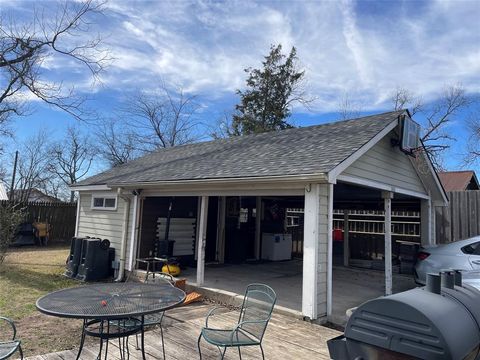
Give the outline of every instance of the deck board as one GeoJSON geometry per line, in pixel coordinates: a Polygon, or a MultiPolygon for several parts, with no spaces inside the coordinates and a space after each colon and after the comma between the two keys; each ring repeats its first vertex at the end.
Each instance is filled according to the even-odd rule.
{"type": "MultiPolygon", "coordinates": [[[[263,342],[266,359],[283,359],[287,360],[310,359],[330,359],[326,341],[341,334],[335,330],[296,319],[283,315],[274,313],[266,332],[263,342]]],[[[167,312],[164,321],[164,334],[166,355],[167,359],[180,360],[198,358],[197,341],[200,330],[204,324],[206,315],[213,305],[200,303],[173,309],[167,312]]],[[[145,346],[148,359],[162,359],[162,345],[159,330],[157,329],[152,331],[148,331],[145,336],[145,346]]],[[[221,308],[212,319],[210,326],[214,325],[225,328],[234,323],[238,320],[238,312],[227,308],[221,308]]],[[[27,360],[71,360],[76,358],[77,348],[49,354],[39,355],[27,358],[27,360]]],[[[202,341],[201,346],[203,359],[219,359],[219,352],[217,348],[202,341]]],[[[256,347],[242,348],[242,359],[257,359],[261,358],[260,348],[256,347]]],[[[94,360],[98,353],[98,346],[89,345],[85,347],[81,357],[82,360],[94,360]]],[[[109,343],[109,359],[114,360],[120,359],[117,340],[109,343]]],[[[135,337],[130,337],[130,360],[141,359],[141,353],[135,349],[135,337]]],[[[238,350],[234,348],[227,350],[225,359],[239,359],[238,350]]]]}

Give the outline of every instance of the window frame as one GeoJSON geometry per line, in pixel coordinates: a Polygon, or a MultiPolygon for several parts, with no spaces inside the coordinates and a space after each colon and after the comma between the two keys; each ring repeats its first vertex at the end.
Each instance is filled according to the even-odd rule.
{"type": "Polygon", "coordinates": [[[91,207],[90,205],[91,210],[110,211],[116,211],[118,206],[118,196],[115,194],[92,194],[91,197],[91,207]],[[108,199],[112,199],[116,202],[114,207],[105,207],[105,200],[108,199]],[[103,200],[103,206],[95,206],[95,199],[99,199],[100,198],[104,199],[103,200]]]}

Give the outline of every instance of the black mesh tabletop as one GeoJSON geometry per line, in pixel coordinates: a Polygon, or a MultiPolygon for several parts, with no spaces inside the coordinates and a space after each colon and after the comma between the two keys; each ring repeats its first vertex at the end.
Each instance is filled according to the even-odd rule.
{"type": "Polygon", "coordinates": [[[167,284],[123,283],[99,283],[80,287],[65,289],[50,293],[37,300],[36,306],[39,311],[48,315],[63,317],[87,319],[112,319],[143,315],[163,311],[173,307],[183,302],[185,298],[185,294],[182,290],[167,284]]]}

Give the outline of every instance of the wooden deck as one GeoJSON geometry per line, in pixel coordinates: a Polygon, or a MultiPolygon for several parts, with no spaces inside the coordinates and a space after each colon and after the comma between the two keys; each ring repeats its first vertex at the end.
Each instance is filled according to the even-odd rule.
{"type": "MultiPolygon", "coordinates": [[[[328,339],[338,336],[340,332],[321,326],[312,324],[283,315],[274,313],[263,341],[263,345],[266,359],[280,359],[285,360],[292,359],[330,359],[326,343],[328,339]]],[[[174,309],[167,312],[164,321],[164,336],[167,359],[176,359],[180,360],[193,359],[198,359],[197,342],[198,336],[208,310],[214,306],[201,303],[174,309]]],[[[149,331],[145,336],[147,359],[162,359],[161,341],[157,331],[149,331]]],[[[211,326],[227,328],[236,322],[238,316],[237,312],[225,308],[212,318],[211,326]]],[[[76,358],[76,349],[43,355],[39,355],[27,358],[29,360],[71,360],[76,358]]],[[[219,359],[219,353],[217,348],[202,341],[202,354],[204,359],[219,359]]],[[[242,348],[242,359],[261,359],[260,349],[256,347],[242,348]]],[[[86,360],[95,359],[98,351],[98,346],[90,345],[83,348],[81,359],[86,360]]],[[[109,359],[116,360],[120,359],[118,348],[113,340],[109,346],[109,359]]],[[[130,359],[140,359],[140,352],[136,350],[134,345],[135,339],[130,340],[130,359]]],[[[233,348],[227,350],[225,359],[238,359],[238,351],[233,348]]]]}

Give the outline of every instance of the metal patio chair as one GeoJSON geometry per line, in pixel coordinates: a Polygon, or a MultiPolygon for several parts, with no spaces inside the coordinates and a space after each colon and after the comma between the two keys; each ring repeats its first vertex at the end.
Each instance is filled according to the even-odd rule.
{"type": "Polygon", "coordinates": [[[0,321],[7,322],[10,326],[12,331],[12,335],[11,340],[0,339],[0,360],[7,359],[12,356],[15,352],[19,352],[21,359],[23,359],[23,352],[21,346],[21,341],[16,338],[16,328],[14,322],[10,319],[0,316],[0,321]]]}
{"type": "Polygon", "coordinates": [[[222,359],[224,359],[226,349],[230,347],[237,347],[240,359],[242,358],[241,353],[241,347],[246,346],[259,346],[262,354],[262,359],[265,359],[262,344],[262,340],[273,310],[276,300],[276,294],[272,288],[263,284],[252,284],[247,286],[242,306],[240,312],[238,322],[233,329],[218,329],[209,327],[209,319],[219,307],[215,307],[207,314],[205,327],[203,327],[197,343],[200,359],[202,359],[200,344],[202,337],[209,343],[216,346],[219,350],[222,359]]]}
{"type": "MultiPolygon", "coordinates": [[[[166,359],[163,332],[162,323],[165,313],[166,312],[161,312],[145,315],[144,320],[144,327],[153,327],[158,326],[160,330],[160,333],[162,344],[163,359],[166,359]]],[[[157,272],[147,272],[144,281],[146,283],[159,283],[164,284],[166,283],[172,286],[176,285],[175,284],[175,280],[173,276],[167,273],[157,272]]],[[[122,324],[117,320],[113,321],[113,322],[117,321],[121,327],[125,328],[134,327],[138,326],[138,319],[122,319],[122,324]]],[[[139,350],[138,333],[136,335],[136,349],[139,350]]],[[[126,280],[129,281],[129,278],[126,280]]]]}

